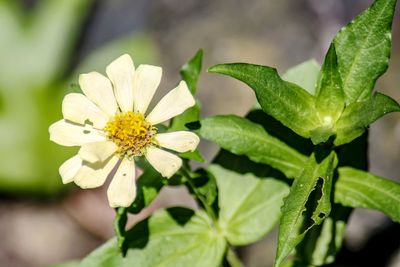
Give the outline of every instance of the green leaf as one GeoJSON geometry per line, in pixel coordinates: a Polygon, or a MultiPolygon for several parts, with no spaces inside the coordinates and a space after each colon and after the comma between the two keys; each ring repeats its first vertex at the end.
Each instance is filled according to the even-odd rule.
{"type": "Polygon", "coordinates": [[[217,144],[221,147],[237,155],[245,155],[255,162],[267,164],[279,170],[288,177],[295,177],[299,175],[307,158],[278,139],[269,135],[263,128],[263,127],[248,120],[234,115],[225,115],[223,116],[214,116],[201,120],[201,127],[198,132],[202,137],[217,144]]]}
{"type": "Polygon", "coordinates": [[[327,142],[334,134],[334,125],[339,118],[344,108],[344,94],[342,88],[342,83],[337,64],[335,48],[334,44],[331,44],[326,56],[321,72],[319,81],[317,85],[316,102],[316,106],[321,123],[322,124],[311,132],[311,140],[315,145],[327,142]]]}
{"type": "Polygon", "coordinates": [[[211,173],[204,169],[199,169],[195,171],[197,172],[192,173],[191,181],[197,196],[201,196],[201,198],[204,203],[201,203],[205,206],[213,206],[213,205],[217,198],[218,193],[217,190],[217,184],[215,178],[211,173]]]}
{"type": "Polygon", "coordinates": [[[272,117],[261,110],[251,110],[246,116],[246,118],[255,123],[262,125],[267,132],[269,134],[277,138],[296,150],[302,154],[308,156],[312,153],[314,147],[310,139],[304,138],[298,135],[294,132],[272,117]]]}
{"type": "Polygon", "coordinates": [[[315,102],[314,97],[305,90],[295,84],[282,80],[277,73],[276,69],[264,66],[241,63],[235,63],[233,64],[221,64],[210,68],[208,72],[213,72],[227,75],[237,79],[245,83],[255,91],[257,98],[264,112],[272,116],[286,126],[301,136],[306,137],[310,137],[310,131],[319,126],[319,119],[315,107],[315,102]]]}
{"type": "Polygon", "coordinates": [[[333,151],[329,153],[321,149],[317,149],[310,157],[304,168],[303,172],[299,177],[295,179],[288,196],[285,200],[282,210],[282,217],[280,222],[277,253],[275,260],[275,266],[279,266],[290,252],[300,243],[309,229],[316,225],[319,225],[329,214],[331,209],[330,196],[334,171],[337,164],[337,159],[336,155],[333,151]]]}
{"type": "Polygon", "coordinates": [[[400,223],[400,184],[396,182],[371,174],[367,172],[348,167],[341,167],[339,170],[339,178],[335,185],[335,202],[349,207],[358,208],[368,208],[377,210],[383,212],[395,221],[400,223]]]}
{"type": "Polygon", "coordinates": [[[347,105],[357,101],[363,101],[369,98],[376,81],[387,69],[391,50],[391,28],[396,2],[396,0],[376,0],[371,7],[356,18],[336,35],[334,42],[338,59],[339,67],[343,82],[343,87],[345,92],[347,105]]]}
{"type": "Polygon", "coordinates": [[[322,224],[316,226],[309,230],[300,244],[296,248],[296,255],[297,261],[314,266],[322,266],[334,262],[336,256],[342,245],[346,228],[346,224],[350,213],[349,209],[339,205],[333,205],[330,215],[324,220],[322,224]]]}
{"type": "Polygon", "coordinates": [[[191,160],[194,160],[202,163],[206,161],[205,160],[200,152],[196,149],[195,151],[192,151],[181,153],[178,155],[182,158],[183,158],[191,160]]]}
{"type": "Polygon", "coordinates": [[[127,214],[128,210],[124,207],[117,208],[117,212],[113,222],[114,230],[115,234],[116,234],[118,246],[124,254],[125,249],[123,245],[124,245],[125,241],[125,233],[126,233],[125,229],[127,221],[127,214]]]}
{"type": "Polygon", "coordinates": [[[334,123],[338,120],[344,108],[345,103],[344,94],[342,87],[342,82],[337,63],[336,53],[334,44],[332,43],[328,51],[323,65],[321,70],[321,74],[317,89],[316,100],[316,105],[319,115],[324,123],[326,123],[326,127],[332,128],[334,123]]]}
{"type": "Polygon", "coordinates": [[[199,49],[193,58],[189,60],[186,64],[183,65],[180,72],[181,76],[183,79],[187,84],[190,90],[193,95],[196,93],[197,87],[197,83],[202,66],[203,50],[199,49]]]}
{"type": "Polygon", "coordinates": [[[131,213],[138,213],[144,208],[150,204],[156,197],[163,186],[164,178],[160,174],[160,173],[155,170],[147,164],[143,162],[141,162],[142,165],[140,167],[142,168],[143,172],[140,176],[137,181],[137,193],[134,203],[127,209],[131,213]]]}
{"type": "Polygon", "coordinates": [[[336,132],[337,136],[334,143],[337,146],[348,143],[362,135],[368,126],[370,124],[387,113],[400,111],[400,105],[390,97],[380,93],[375,93],[370,99],[360,102],[353,103],[346,107],[341,117],[336,124],[336,132]]]}
{"type": "MultiPolygon", "coordinates": [[[[197,88],[197,82],[201,71],[202,63],[203,52],[200,48],[197,52],[194,57],[187,62],[187,63],[182,66],[180,73],[182,78],[187,84],[192,94],[195,95],[197,88]]],[[[191,122],[198,121],[200,117],[200,103],[196,100],[196,105],[190,108],[181,114],[173,118],[171,122],[169,131],[174,131],[185,130],[189,129],[184,125],[191,122]]]]}
{"type": "Polygon", "coordinates": [[[321,68],[317,61],[313,59],[311,59],[293,67],[286,71],[286,72],[282,77],[283,80],[296,84],[308,91],[311,95],[315,95],[317,81],[319,73],[321,68]]]}
{"type": "Polygon", "coordinates": [[[112,239],[102,246],[90,254],[81,262],[80,267],[116,267],[136,267],[150,266],[179,267],[185,267],[191,264],[201,267],[216,267],[220,266],[227,244],[223,237],[212,228],[210,219],[204,213],[200,211],[195,212],[191,210],[183,208],[172,208],[165,210],[160,210],[156,212],[148,219],[139,223],[127,232],[126,239],[127,253],[125,257],[122,256],[118,248],[116,238],[112,239]]]}
{"type": "Polygon", "coordinates": [[[226,259],[229,264],[230,267],[244,267],[244,265],[240,260],[233,249],[231,248],[229,248],[227,252],[226,259]]]}
{"type": "Polygon", "coordinates": [[[262,238],[267,232],[271,231],[278,221],[281,214],[279,209],[283,203],[283,199],[289,191],[287,184],[272,177],[264,178],[260,178],[250,174],[242,175],[223,168],[217,165],[210,165],[209,170],[215,177],[217,181],[219,193],[219,204],[220,210],[218,223],[218,227],[227,239],[231,245],[244,245],[252,243],[262,238]]]}

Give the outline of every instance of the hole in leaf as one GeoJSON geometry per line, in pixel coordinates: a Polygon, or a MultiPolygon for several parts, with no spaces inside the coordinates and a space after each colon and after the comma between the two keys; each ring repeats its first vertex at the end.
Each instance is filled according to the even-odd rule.
{"type": "MultiPolygon", "coordinates": [[[[316,210],[318,206],[318,203],[322,196],[323,195],[322,190],[324,182],[324,180],[320,177],[319,177],[314,187],[314,188],[309,195],[309,196],[305,205],[305,211],[301,214],[305,217],[304,220],[302,229],[305,231],[310,228],[315,224],[315,222],[312,218],[312,216],[316,210]]],[[[322,218],[326,215],[321,212],[317,217],[322,218]]]]}

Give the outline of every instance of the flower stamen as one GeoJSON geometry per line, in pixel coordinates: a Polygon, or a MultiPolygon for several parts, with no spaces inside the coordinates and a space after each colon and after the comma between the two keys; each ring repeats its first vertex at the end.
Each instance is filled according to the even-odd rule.
{"type": "Polygon", "coordinates": [[[124,156],[131,157],[141,156],[145,153],[146,147],[154,142],[154,137],[157,133],[157,129],[153,125],[146,121],[143,114],[130,111],[129,112],[117,114],[107,123],[104,129],[107,135],[107,138],[115,143],[118,147],[117,153],[122,157],[124,156]]]}

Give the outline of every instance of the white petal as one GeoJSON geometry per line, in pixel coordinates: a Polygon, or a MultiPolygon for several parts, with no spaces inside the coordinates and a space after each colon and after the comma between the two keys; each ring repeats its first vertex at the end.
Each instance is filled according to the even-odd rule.
{"type": "Polygon", "coordinates": [[[134,111],[140,113],[145,114],[146,111],[160,83],[162,74],[162,68],[160,67],[149,65],[140,65],[135,72],[135,76],[133,84],[133,93],[134,111]]]}
{"type": "Polygon", "coordinates": [[[69,183],[73,181],[75,176],[78,172],[81,167],[82,167],[82,159],[78,156],[76,155],[71,158],[67,160],[61,165],[59,169],[59,173],[62,179],[63,184],[65,184],[69,183]]]}
{"type": "Polygon", "coordinates": [[[106,77],[96,72],[91,72],[86,74],[81,74],[79,77],[79,83],[81,88],[83,92],[90,100],[96,104],[106,113],[110,116],[114,116],[117,111],[118,107],[115,98],[110,80],[106,77]]]}
{"type": "Polygon", "coordinates": [[[95,128],[102,129],[106,124],[108,120],[108,116],[101,109],[88,99],[85,95],[77,93],[70,93],[65,96],[63,100],[62,107],[62,111],[64,119],[69,120],[76,123],[83,124],[88,120],[92,123],[95,128]]]}
{"type": "Polygon", "coordinates": [[[152,124],[157,124],[165,121],[184,112],[187,109],[195,105],[195,101],[185,82],[181,81],[179,85],[162,98],[160,101],[147,117],[146,120],[152,124]]]}
{"type": "Polygon", "coordinates": [[[103,185],[108,176],[111,172],[118,162],[119,158],[115,156],[108,161],[104,162],[100,162],[93,164],[87,162],[83,162],[83,165],[78,172],[74,178],[74,182],[80,187],[84,189],[91,188],[95,188],[103,185]]]}
{"type": "Polygon", "coordinates": [[[85,144],[81,147],[78,153],[79,157],[85,161],[89,162],[90,163],[102,162],[109,158],[117,149],[118,148],[116,144],[114,142],[110,141],[105,141],[101,142],[96,142],[85,144]]]}
{"type": "Polygon", "coordinates": [[[133,110],[133,85],[134,65],[132,60],[130,56],[125,54],[115,60],[109,65],[107,66],[106,71],[107,74],[113,84],[114,88],[114,94],[117,101],[122,112],[127,112],[133,110]]]}
{"type": "Polygon", "coordinates": [[[111,182],[107,191],[107,194],[110,207],[129,207],[133,202],[136,196],[135,166],[134,160],[130,160],[125,158],[122,161],[111,182]]]}
{"type": "Polygon", "coordinates": [[[168,178],[175,174],[180,168],[182,164],[182,160],[177,156],[169,152],[159,149],[155,147],[148,147],[145,156],[149,163],[163,176],[168,178]]]}
{"type": "Polygon", "coordinates": [[[200,141],[200,138],[195,134],[191,132],[187,131],[177,131],[175,132],[165,133],[161,133],[156,135],[155,138],[158,144],[162,147],[173,150],[179,152],[181,152],[194,151],[198,145],[200,141]]]}
{"type": "Polygon", "coordinates": [[[56,122],[49,127],[50,140],[60,145],[67,146],[80,146],[84,144],[92,142],[104,141],[107,139],[101,133],[101,132],[95,129],[88,125],[84,126],[76,125],[68,122],[64,120],[61,120],[56,122]]]}

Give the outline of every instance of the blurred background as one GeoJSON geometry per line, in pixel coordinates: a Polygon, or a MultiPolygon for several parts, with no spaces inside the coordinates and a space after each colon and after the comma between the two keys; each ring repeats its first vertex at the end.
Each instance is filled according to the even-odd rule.
{"type": "MultiPolygon", "coordinates": [[[[367,0],[250,0],[246,1],[234,0],[161,0],[157,1],[137,0],[0,0],[0,267],[27,267],[44,266],[81,258],[113,235],[112,224],[114,210],[108,207],[104,188],[93,190],[79,190],[74,185],[62,186],[58,171],[59,165],[77,150],[55,145],[48,140],[48,125],[61,118],[61,99],[68,92],[79,91],[77,84],[78,74],[95,70],[103,73],[107,64],[122,53],[129,53],[137,64],[142,63],[161,65],[164,73],[161,85],[161,94],[171,89],[180,80],[179,69],[201,47],[205,51],[203,69],[218,63],[239,61],[274,66],[282,73],[289,67],[311,58],[321,61],[332,38],[337,31],[372,2],[367,0]]],[[[358,209],[351,217],[344,249],[337,260],[342,266],[400,266],[400,227],[378,212],[358,209]]],[[[203,105],[202,115],[223,114],[245,114],[255,101],[253,91],[235,80],[204,72],[200,79],[198,96],[203,105]]],[[[373,173],[399,181],[400,114],[390,114],[372,125],[370,132],[370,169],[373,173]]],[[[377,88],[400,102],[400,38],[399,11],[394,22],[393,52],[389,70],[378,84],[377,88]]],[[[272,235],[257,243],[240,249],[239,253],[246,266],[255,267],[271,266],[275,251],[274,245],[276,236],[272,235]]],[[[164,189],[161,196],[144,213],[130,219],[131,225],[159,206],[194,205],[183,188],[164,189]]],[[[209,143],[202,142],[200,149],[210,161],[218,150],[209,143]]]]}

